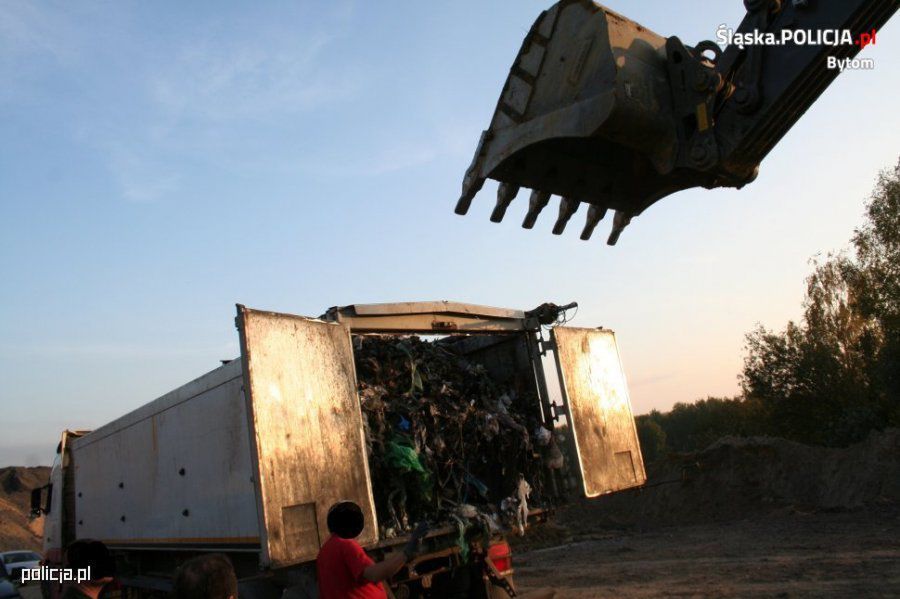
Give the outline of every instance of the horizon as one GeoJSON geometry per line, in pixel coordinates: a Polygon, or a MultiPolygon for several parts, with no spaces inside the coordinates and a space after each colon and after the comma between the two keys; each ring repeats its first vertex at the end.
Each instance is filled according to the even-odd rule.
{"type": "MultiPolygon", "coordinates": [[[[758,180],[742,189],[690,190],[665,198],[632,221],[615,247],[605,246],[606,220],[589,243],[578,241],[575,222],[562,238],[550,235],[553,218],[546,213],[532,232],[517,226],[526,201],[521,193],[504,224],[489,223],[496,183],[487,183],[465,218],[452,214],[462,177],[524,35],[547,1],[377,7],[347,0],[327,5],[304,4],[195,6],[6,3],[0,7],[0,74],[10,84],[0,93],[1,123],[11,141],[0,149],[0,201],[3,226],[0,373],[7,426],[0,444],[0,466],[48,465],[63,429],[95,429],[239,355],[233,304],[317,317],[331,306],[358,303],[447,300],[527,310],[545,301],[580,303],[574,326],[603,326],[616,331],[635,415],[709,397],[737,396],[745,335],[759,323],[776,331],[801,315],[805,282],[813,257],[846,249],[879,172],[896,164],[899,133],[893,98],[900,85],[893,25],[859,56],[875,60],[875,69],[843,72],[762,163],[758,180]]],[[[603,4],[663,35],[677,35],[690,43],[714,38],[718,24],[737,25],[744,12],[740,1],[715,7],[693,0],[675,14],[660,0],[640,4],[609,0],[603,4]]]]}

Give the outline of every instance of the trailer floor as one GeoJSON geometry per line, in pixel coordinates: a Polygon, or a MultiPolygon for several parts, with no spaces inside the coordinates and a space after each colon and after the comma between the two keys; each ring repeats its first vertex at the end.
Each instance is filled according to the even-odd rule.
{"type": "Polygon", "coordinates": [[[564,545],[526,551],[515,556],[516,580],[522,593],[554,588],[558,597],[647,597],[670,596],[697,597],[900,597],[900,506],[882,507],[843,513],[806,513],[794,510],[737,522],[666,528],[640,532],[593,530],[587,521],[564,545]]]}

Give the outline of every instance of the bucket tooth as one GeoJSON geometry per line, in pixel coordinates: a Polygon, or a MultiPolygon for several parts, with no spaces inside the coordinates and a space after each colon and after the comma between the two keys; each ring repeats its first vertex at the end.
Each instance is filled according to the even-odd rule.
{"type": "Polygon", "coordinates": [[[497,201],[494,209],[490,217],[490,221],[498,223],[502,221],[508,207],[515,198],[519,190],[519,186],[508,183],[502,183],[498,186],[497,193],[497,201]]]}
{"type": "Polygon", "coordinates": [[[465,191],[460,197],[456,205],[455,209],[455,213],[459,215],[465,215],[468,211],[475,196],[478,190],[472,191],[465,191]]]}
{"type": "Polygon", "coordinates": [[[529,199],[529,206],[528,211],[522,224],[523,228],[529,229],[533,228],[540,213],[548,203],[551,195],[550,193],[537,190],[533,190],[529,199]]]}
{"type": "Polygon", "coordinates": [[[621,233],[630,222],[632,217],[619,210],[615,211],[612,229],[609,237],[606,243],[611,246],[615,245],[621,233]]]}
{"type": "Polygon", "coordinates": [[[555,235],[561,235],[564,231],[568,222],[573,214],[576,212],[580,203],[578,200],[572,198],[562,197],[560,203],[558,219],[554,225],[552,232],[555,235]]]}
{"type": "Polygon", "coordinates": [[[607,208],[591,204],[588,211],[584,228],[579,239],[586,241],[590,239],[598,223],[603,219],[607,212],[607,208]]]}
{"type": "Polygon", "coordinates": [[[456,205],[455,209],[455,213],[459,215],[465,215],[468,211],[470,207],[474,194],[470,196],[464,195],[460,197],[456,205]]]}
{"type": "Polygon", "coordinates": [[[464,181],[462,193],[455,207],[455,213],[461,215],[465,215],[468,211],[474,198],[483,186],[484,182],[483,178],[470,177],[468,173],[464,181]]]}

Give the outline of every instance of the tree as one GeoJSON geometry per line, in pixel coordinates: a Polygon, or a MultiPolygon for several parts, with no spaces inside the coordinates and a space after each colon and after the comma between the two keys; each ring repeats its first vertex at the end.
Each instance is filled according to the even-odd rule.
{"type": "MultiPolygon", "coordinates": [[[[763,406],[758,402],[746,400],[742,398],[715,398],[711,397],[691,404],[678,402],[668,413],[661,413],[654,410],[649,414],[638,418],[638,435],[641,436],[642,419],[648,421],[646,434],[649,444],[655,434],[650,424],[656,424],[662,431],[666,449],[680,452],[701,450],[722,437],[730,435],[745,436],[765,433],[763,406]]],[[[646,445],[641,437],[642,449],[646,445]]]]}
{"type": "Polygon", "coordinates": [[[900,165],[882,173],[866,207],[866,223],[854,232],[852,255],[836,254],[813,262],[813,273],[808,277],[803,317],[800,322],[789,322],[783,331],[776,333],[760,327],[748,334],[742,381],[745,400],[758,402],[764,406],[772,433],[810,443],[841,445],[860,440],[872,429],[898,423],[898,395],[900,391],[900,217],[900,165]]]}
{"type": "Polygon", "coordinates": [[[856,261],[847,265],[845,276],[855,290],[855,307],[861,314],[877,323],[880,338],[875,340],[876,356],[872,364],[871,376],[879,385],[890,423],[894,425],[900,424],[900,413],[897,408],[900,403],[900,161],[892,171],[882,171],[866,209],[867,222],[855,232],[852,242],[855,249],[856,261]]]}
{"type": "Polygon", "coordinates": [[[646,415],[637,417],[636,422],[638,436],[644,461],[648,463],[654,462],[665,455],[666,451],[666,434],[660,425],[649,416],[646,415]]]}

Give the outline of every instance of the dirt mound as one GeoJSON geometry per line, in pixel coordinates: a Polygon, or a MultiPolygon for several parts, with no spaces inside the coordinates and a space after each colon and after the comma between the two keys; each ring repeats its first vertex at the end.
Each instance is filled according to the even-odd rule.
{"type": "Polygon", "coordinates": [[[42,520],[30,521],[28,517],[30,510],[30,497],[31,489],[46,484],[50,469],[46,467],[0,467],[0,551],[20,549],[41,549],[42,520]]]}
{"type": "Polygon", "coordinates": [[[809,446],[777,438],[754,437],[748,438],[726,437],[699,453],[673,456],[653,467],[646,487],[579,504],[560,515],[568,525],[594,523],[605,526],[650,526],[737,520],[756,514],[787,508],[803,511],[839,511],[857,509],[867,505],[900,503],[900,428],[872,433],[866,441],[846,448],[829,448],[809,446]]]}

